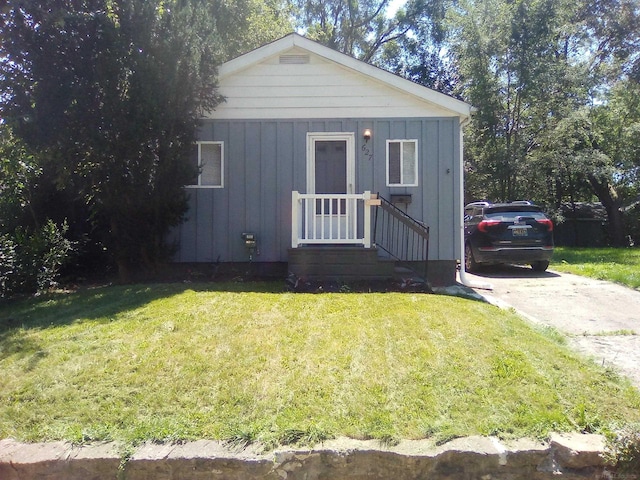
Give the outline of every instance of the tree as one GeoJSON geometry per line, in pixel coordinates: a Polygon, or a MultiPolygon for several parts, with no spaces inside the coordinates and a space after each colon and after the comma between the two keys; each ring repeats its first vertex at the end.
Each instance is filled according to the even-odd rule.
{"type": "Polygon", "coordinates": [[[613,141],[607,126],[615,126],[624,115],[602,117],[613,97],[608,95],[619,82],[632,82],[640,61],[639,13],[635,0],[617,0],[610,2],[583,0],[576,2],[541,0],[466,0],[451,3],[443,22],[446,42],[459,70],[463,97],[479,109],[467,133],[466,160],[468,199],[511,200],[521,198],[533,199],[552,208],[568,201],[600,199],[609,214],[610,238],[615,245],[625,244],[621,210],[628,201],[632,189],[626,178],[635,177],[637,167],[629,155],[620,160],[620,139],[613,141]]]}
{"type": "Polygon", "coordinates": [[[627,232],[625,231],[624,212],[640,201],[640,107],[640,84],[631,78],[618,82],[611,90],[606,103],[593,108],[591,115],[592,125],[598,136],[592,145],[606,161],[590,170],[588,174],[589,183],[607,211],[609,220],[609,233],[612,244],[618,246],[628,246],[627,232]]]}
{"type": "Polygon", "coordinates": [[[38,167],[37,155],[29,151],[26,145],[13,135],[10,128],[5,124],[0,123],[0,298],[17,293],[28,293],[45,290],[55,285],[60,268],[68,262],[75,245],[66,237],[68,227],[65,221],[55,222],[50,218],[41,218],[37,211],[38,203],[43,201],[42,190],[38,188],[42,178],[42,169],[38,167]]]}
{"type": "Polygon", "coordinates": [[[216,30],[221,60],[225,61],[238,56],[286,35],[294,30],[291,20],[291,6],[287,4],[287,0],[209,0],[209,10],[211,17],[216,20],[216,30]]]}
{"type": "Polygon", "coordinates": [[[409,0],[396,14],[393,20],[397,25],[398,34],[384,43],[375,60],[381,66],[386,69],[415,82],[446,94],[457,96],[456,85],[459,80],[457,66],[448,54],[448,47],[444,25],[445,14],[450,2],[446,0],[409,0]]]}
{"type": "Polygon", "coordinates": [[[31,229],[40,227],[41,222],[34,208],[34,197],[38,179],[42,172],[38,165],[34,154],[16,137],[8,126],[0,123],[0,234],[12,232],[19,226],[26,226],[31,229]]]}
{"type": "Polygon", "coordinates": [[[403,13],[395,17],[388,17],[386,13],[390,0],[290,0],[299,29],[305,30],[306,36],[336,50],[369,63],[376,63],[376,56],[381,54],[383,46],[395,40],[405,34],[410,27],[405,20],[403,13]]]}
{"type": "Polygon", "coordinates": [[[13,0],[0,11],[0,58],[0,113],[18,137],[39,154],[44,169],[58,188],[71,193],[90,207],[93,221],[117,264],[122,281],[128,279],[131,268],[155,263],[168,250],[164,240],[169,228],[179,223],[186,208],[186,195],[182,185],[188,184],[194,173],[188,161],[199,119],[203,111],[211,110],[218,101],[215,82],[217,64],[215,28],[206,1],[90,0],[72,3],[61,0],[13,0]]]}
{"type": "MultiPolygon", "coordinates": [[[[462,2],[457,12],[448,19],[456,26],[451,35],[452,50],[459,65],[465,98],[478,108],[469,136],[467,163],[481,176],[469,184],[479,189],[472,195],[497,200],[511,200],[519,198],[531,198],[528,179],[524,174],[531,155],[538,147],[541,135],[567,112],[587,102],[591,82],[589,76],[574,74],[585,69],[578,63],[572,65],[578,43],[575,38],[566,36],[563,28],[572,21],[572,12],[565,3],[546,0],[524,0],[513,2],[492,0],[484,2],[462,2]]],[[[542,201],[548,200],[549,196],[540,191],[542,201]]]]}
{"type": "Polygon", "coordinates": [[[582,30],[589,41],[590,58],[593,68],[599,70],[604,82],[615,84],[623,77],[630,78],[636,82],[640,82],[640,27],[640,10],[637,0],[583,0],[576,5],[579,24],[584,25],[582,30]]]}
{"type": "Polygon", "coordinates": [[[637,201],[637,188],[638,154],[633,145],[638,143],[638,121],[640,113],[637,100],[638,84],[633,74],[638,62],[637,48],[640,44],[638,33],[639,12],[632,2],[623,0],[604,3],[597,1],[582,3],[575,12],[576,20],[571,28],[565,27],[565,38],[574,38],[587,47],[578,51],[582,65],[580,71],[576,66],[576,57],[564,67],[564,72],[573,72],[573,86],[591,78],[590,98],[596,98],[591,102],[584,100],[581,104],[565,102],[565,108],[548,124],[539,148],[531,156],[538,167],[542,158],[554,159],[555,168],[543,168],[549,178],[554,178],[556,205],[568,196],[570,201],[597,198],[607,210],[609,240],[612,245],[623,246],[628,244],[624,213],[629,205],[637,201]]]}

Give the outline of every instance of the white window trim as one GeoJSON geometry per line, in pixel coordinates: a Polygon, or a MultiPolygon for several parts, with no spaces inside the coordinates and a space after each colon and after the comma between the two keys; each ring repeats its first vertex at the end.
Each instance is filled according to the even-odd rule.
{"type": "Polygon", "coordinates": [[[415,187],[419,186],[419,179],[418,175],[419,171],[418,166],[419,162],[418,139],[386,139],[386,185],[390,187],[415,187]],[[414,173],[415,183],[404,183],[403,159],[402,157],[403,153],[403,143],[415,143],[415,156],[414,173]],[[389,143],[401,143],[400,150],[400,183],[390,183],[389,172],[390,165],[389,152],[389,143]]]}
{"type": "Polygon", "coordinates": [[[196,141],[197,149],[198,168],[200,168],[201,162],[201,148],[203,144],[213,144],[220,145],[221,163],[221,179],[220,185],[201,185],[201,172],[198,173],[198,184],[187,185],[187,188],[210,188],[219,189],[224,188],[225,159],[224,142],[220,141],[196,141]]]}

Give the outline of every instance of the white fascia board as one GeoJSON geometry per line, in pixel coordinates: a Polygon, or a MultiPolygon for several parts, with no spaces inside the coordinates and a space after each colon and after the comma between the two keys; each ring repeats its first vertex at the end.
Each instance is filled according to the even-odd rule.
{"type": "Polygon", "coordinates": [[[232,75],[242,70],[289,49],[295,47],[294,36],[300,35],[293,33],[260,47],[247,53],[228,61],[218,67],[218,78],[223,78],[227,76],[232,75]]]}
{"type": "Polygon", "coordinates": [[[256,49],[248,53],[227,62],[220,66],[218,72],[220,79],[238,72],[268,58],[272,57],[297,46],[319,56],[383,83],[391,87],[414,96],[419,99],[446,109],[460,116],[462,121],[470,117],[475,110],[472,106],[464,102],[413,82],[387,71],[339,52],[295,33],[292,33],[280,39],[256,49]]]}

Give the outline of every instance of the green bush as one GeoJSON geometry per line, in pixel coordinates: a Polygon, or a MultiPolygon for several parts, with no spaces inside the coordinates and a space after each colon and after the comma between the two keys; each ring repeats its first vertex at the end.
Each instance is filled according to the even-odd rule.
{"type": "Polygon", "coordinates": [[[19,293],[28,293],[41,292],[56,286],[60,269],[69,259],[74,250],[72,242],[65,237],[69,227],[66,222],[59,226],[52,220],[48,220],[36,233],[30,233],[24,229],[18,229],[12,234],[7,233],[0,235],[0,297],[4,297],[19,293]]]}
{"type": "Polygon", "coordinates": [[[0,237],[0,296],[4,297],[6,293],[12,291],[12,283],[15,279],[14,273],[16,268],[17,258],[16,245],[12,238],[7,234],[2,234],[0,237]]]}
{"type": "Polygon", "coordinates": [[[609,463],[615,466],[618,473],[636,473],[640,471],[640,424],[636,423],[632,423],[615,430],[608,435],[607,442],[607,451],[605,457],[609,463]]]}

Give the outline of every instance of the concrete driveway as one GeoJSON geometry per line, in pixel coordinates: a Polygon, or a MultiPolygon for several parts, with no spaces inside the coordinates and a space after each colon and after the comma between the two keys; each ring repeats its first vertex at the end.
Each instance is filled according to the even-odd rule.
{"type": "Polygon", "coordinates": [[[527,267],[506,266],[488,268],[475,275],[467,274],[469,280],[481,284],[491,283],[493,290],[473,289],[491,303],[504,308],[513,308],[532,322],[551,326],[568,335],[569,344],[602,365],[614,368],[629,378],[640,389],[640,291],[611,283],[553,271],[537,273],[527,267]]]}

